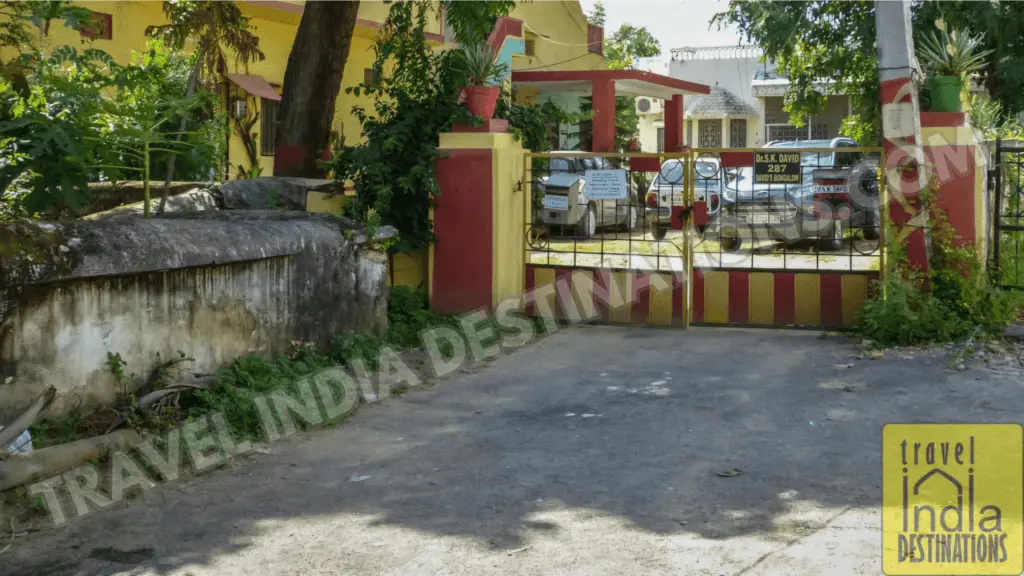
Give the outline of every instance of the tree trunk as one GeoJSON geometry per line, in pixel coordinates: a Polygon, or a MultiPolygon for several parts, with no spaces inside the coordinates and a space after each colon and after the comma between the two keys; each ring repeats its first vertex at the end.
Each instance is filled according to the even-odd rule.
{"type": "MultiPolygon", "coordinates": [[[[171,183],[174,176],[177,154],[171,154],[167,161],[165,179],[160,202],[157,212],[161,216],[164,212],[171,183]]],[[[203,52],[201,48],[196,55],[196,62],[190,72],[186,87],[185,97],[187,98],[193,95],[197,89],[202,68],[203,56],[203,52]]],[[[187,126],[187,117],[182,116],[178,128],[178,133],[175,138],[176,142],[180,142],[183,138],[183,133],[187,126]]]]}
{"type": "Polygon", "coordinates": [[[349,52],[359,6],[359,1],[346,2],[307,2],[290,54],[284,79],[282,99],[278,114],[275,147],[274,176],[324,177],[325,171],[317,165],[329,143],[337,96],[340,91],[342,75],[349,52]]]}

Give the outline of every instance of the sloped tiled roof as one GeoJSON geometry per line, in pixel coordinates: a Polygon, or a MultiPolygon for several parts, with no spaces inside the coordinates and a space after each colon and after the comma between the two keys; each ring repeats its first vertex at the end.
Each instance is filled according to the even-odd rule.
{"type": "Polygon", "coordinates": [[[688,96],[685,100],[685,116],[695,118],[749,117],[758,115],[757,111],[750,105],[726,89],[715,85],[708,96],[688,96]]]}

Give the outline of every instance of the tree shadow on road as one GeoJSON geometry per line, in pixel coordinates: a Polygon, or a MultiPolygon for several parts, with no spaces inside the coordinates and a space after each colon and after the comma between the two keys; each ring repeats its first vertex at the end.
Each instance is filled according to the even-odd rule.
{"type": "Polygon", "coordinates": [[[4,559],[13,574],[65,574],[93,566],[98,573],[131,568],[164,573],[266,544],[267,534],[289,535],[280,523],[297,520],[323,526],[321,541],[296,543],[314,552],[319,546],[361,548],[379,527],[396,527],[436,536],[472,539],[495,550],[514,550],[565,529],[542,516],[552,510],[576,510],[620,519],[632,529],[666,535],[688,533],[713,540],[753,535],[786,539],[794,533],[787,520],[795,501],[833,510],[880,505],[880,428],[887,422],[1007,422],[1024,408],[1024,398],[1002,382],[946,372],[940,358],[853,360],[857,350],[841,339],[791,332],[714,330],[668,331],[594,328],[565,331],[495,363],[489,368],[364,410],[337,429],[304,434],[273,445],[274,455],[255,457],[187,484],[162,486],[143,503],[95,513],[13,548],[4,559]],[[121,564],[94,552],[108,548],[128,552],[151,549],[151,557],[121,564]]]}

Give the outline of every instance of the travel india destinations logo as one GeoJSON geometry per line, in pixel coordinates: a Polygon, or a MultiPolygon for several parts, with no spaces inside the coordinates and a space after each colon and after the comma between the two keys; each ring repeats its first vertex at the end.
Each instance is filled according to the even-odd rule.
{"type": "Polygon", "coordinates": [[[1024,570],[1024,532],[1021,527],[1024,510],[1024,429],[1018,424],[890,424],[883,428],[883,510],[882,517],[883,573],[890,575],[1020,575],[1024,570]]]}

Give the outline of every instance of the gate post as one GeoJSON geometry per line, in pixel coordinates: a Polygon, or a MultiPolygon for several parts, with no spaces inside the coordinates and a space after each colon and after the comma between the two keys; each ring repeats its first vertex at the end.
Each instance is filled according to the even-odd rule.
{"type": "Polygon", "coordinates": [[[918,95],[912,79],[915,69],[909,0],[890,1],[876,0],[875,6],[882,112],[883,141],[886,163],[884,167],[889,197],[890,218],[907,250],[907,256],[912,266],[927,274],[929,266],[926,232],[927,214],[922,210],[919,195],[923,188],[923,156],[921,146],[922,139],[918,95]]]}
{"type": "Polygon", "coordinates": [[[440,195],[436,197],[433,218],[436,240],[430,251],[430,309],[443,313],[459,313],[483,308],[490,309],[505,299],[519,297],[523,292],[525,213],[523,196],[528,188],[523,179],[524,150],[512,134],[487,132],[457,132],[440,134],[439,150],[442,156],[437,160],[436,169],[440,195]]]}
{"type": "Polygon", "coordinates": [[[987,253],[988,211],[986,207],[986,188],[988,161],[983,146],[983,142],[969,124],[965,113],[932,113],[924,112],[921,116],[924,151],[938,182],[936,193],[937,204],[946,214],[950,224],[960,237],[959,245],[974,245],[984,263],[987,253]]]}

